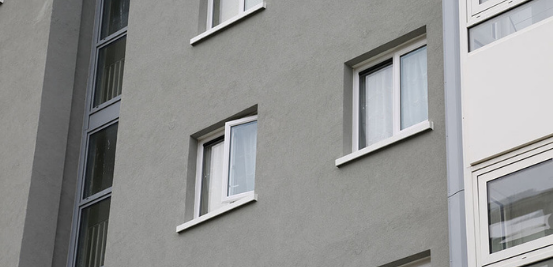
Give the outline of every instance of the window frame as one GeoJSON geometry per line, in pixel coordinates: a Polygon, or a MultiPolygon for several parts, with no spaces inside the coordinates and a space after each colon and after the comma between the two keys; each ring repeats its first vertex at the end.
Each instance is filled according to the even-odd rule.
{"type": "Polygon", "coordinates": [[[245,5],[245,0],[240,0],[239,7],[239,11],[237,15],[222,22],[215,26],[212,25],[213,21],[213,0],[207,0],[206,17],[206,21],[202,21],[199,23],[205,23],[205,31],[194,37],[190,41],[190,45],[194,45],[199,42],[221,30],[253,14],[266,8],[266,4],[265,0],[258,4],[244,11],[245,5]]]}
{"type": "Polygon", "coordinates": [[[194,205],[194,219],[197,219],[211,214],[209,213],[217,213],[224,209],[231,204],[232,204],[244,199],[252,200],[256,200],[255,189],[251,191],[246,192],[230,196],[227,195],[230,154],[230,131],[232,127],[245,124],[250,122],[257,121],[258,115],[254,115],[226,122],[224,127],[218,129],[199,138],[197,146],[196,167],[194,205]],[[223,157],[223,170],[221,178],[221,202],[226,204],[215,210],[209,211],[205,214],[200,216],[200,207],[201,199],[204,153],[204,145],[223,136],[223,144],[224,148],[223,157]]]}
{"type": "Polygon", "coordinates": [[[355,159],[414,135],[424,131],[433,129],[433,123],[428,115],[427,119],[401,130],[401,92],[400,81],[401,77],[400,72],[401,65],[400,62],[401,56],[408,54],[420,48],[427,46],[427,42],[426,35],[422,35],[398,46],[388,50],[378,55],[353,66],[352,107],[352,114],[351,153],[340,158],[335,161],[337,167],[355,159]],[[392,60],[393,76],[393,108],[392,119],[393,129],[392,136],[376,142],[363,148],[359,148],[359,116],[360,74],[389,60],[392,60]]]}
{"type": "Polygon", "coordinates": [[[522,266],[534,263],[553,257],[553,235],[546,236],[493,253],[489,253],[489,237],[487,195],[487,182],[492,181],[513,173],[549,160],[553,159],[553,140],[548,141],[535,144],[511,153],[486,166],[480,167],[472,174],[471,188],[472,192],[472,207],[474,219],[474,231],[476,248],[477,266],[494,266],[509,267],[522,266]]]}
{"type": "Polygon", "coordinates": [[[488,0],[487,2],[480,4],[478,0],[467,0],[467,16],[468,22],[467,27],[475,26],[474,25],[489,19],[508,10],[524,3],[533,0],[488,0]]]}
{"type": "MultiPolygon", "coordinates": [[[[107,36],[102,39],[100,38],[103,15],[103,7],[107,0],[95,0],[94,27],[92,31],[92,39],[86,96],[84,104],[83,124],[81,134],[81,149],[79,157],[79,161],[78,174],[76,184],[72,223],[70,244],[67,261],[67,266],[76,266],[78,254],[83,211],[107,199],[111,201],[113,185],[100,191],[86,197],[84,192],[86,180],[86,170],[88,162],[88,156],[90,148],[90,138],[95,134],[119,123],[119,117],[121,94],[95,107],[94,106],[94,96],[96,92],[97,69],[99,64],[98,58],[100,50],[127,36],[128,25],[107,36]]],[[[105,252],[101,258],[105,257],[105,252]]],[[[108,217],[108,226],[109,224],[109,215],[108,217]]]]}

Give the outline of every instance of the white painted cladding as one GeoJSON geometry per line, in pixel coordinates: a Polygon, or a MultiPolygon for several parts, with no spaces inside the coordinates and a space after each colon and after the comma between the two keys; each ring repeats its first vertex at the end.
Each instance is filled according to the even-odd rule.
{"type": "Polygon", "coordinates": [[[477,163],[516,148],[543,138],[553,133],[553,121],[550,116],[553,112],[553,71],[553,19],[548,19],[524,30],[468,54],[463,71],[463,113],[464,117],[466,160],[471,164],[477,163]]]}

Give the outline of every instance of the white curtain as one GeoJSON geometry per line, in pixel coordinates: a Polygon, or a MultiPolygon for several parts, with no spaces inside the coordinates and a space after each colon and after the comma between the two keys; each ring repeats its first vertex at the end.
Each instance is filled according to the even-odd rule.
{"type": "Polygon", "coordinates": [[[428,104],[427,89],[428,85],[427,80],[427,51],[426,46],[401,57],[401,94],[401,129],[407,128],[428,119],[428,104]]]}
{"type": "Polygon", "coordinates": [[[257,122],[253,121],[242,125],[233,126],[231,130],[230,157],[228,184],[228,196],[230,196],[254,190],[255,176],[256,153],[257,135],[257,122]]]}
{"type": "Polygon", "coordinates": [[[215,26],[235,16],[239,13],[239,1],[241,0],[214,0],[214,13],[213,11],[214,21],[213,26],[215,26]]]}
{"type": "Polygon", "coordinates": [[[392,136],[393,132],[393,67],[390,65],[364,76],[364,80],[361,76],[360,95],[360,117],[359,148],[365,147],[392,136]]]}
{"type": "Polygon", "coordinates": [[[247,10],[258,4],[262,3],[264,1],[262,0],[245,0],[245,10],[247,10]]]}

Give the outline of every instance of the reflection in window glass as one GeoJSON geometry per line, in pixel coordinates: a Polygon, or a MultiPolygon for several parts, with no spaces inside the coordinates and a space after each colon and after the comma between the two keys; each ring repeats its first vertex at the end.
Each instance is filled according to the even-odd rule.
{"type": "Polygon", "coordinates": [[[126,37],[124,37],[99,50],[96,84],[94,99],[94,108],[99,105],[120,95],[122,91],[126,41],[126,37]]]}
{"type": "Polygon", "coordinates": [[[223,193],[222,188],[223,163],[224,153],[224,138],[219,138],[211,142],[204,144],[203,153],[203,160],[201,186],[200,212],[199,216],[203,215],[222,206],[221,198],[223,193]]]}
{"type": "Polygon", "coordinates": [[[257,121],[247,123],[238,125],[232,127],[230,133],[230,150],[228,188],[228,196],[230,196],[254,190],[256,157],[257,131],[257,121]]]}
{"type": "Polygon", "coordinates": [[[101,30],[101,40],[108,36],[127,26],[128,22],[129,6],[129,0],[104,0],[103,15],[101,30]]]}
{"type": "Polygon", "coordinates": [[[104,266],[104,257],[106,245],[110,205],[110,199],[108,198],[82,210],[79,231],[79,240],[76,265],[78,267],[97,267],[104,266]]]}
{"type": "Polygon", "coordinates": [[[428,104],[427,89],[428,85],[427,78],[427,51],[426,46],[402,56],[401,57],[401,79],[400,83],[401,127],[402,130],[428,119],[428,104]]]}
{"type": "Polygon", "coordinates": [[[359,82],[359,134],[359,149],[360,149],[392,136],[393,134],[393,68],[391,62],[387,62],[384,66],[371,69],[366,73],[360,73],[359,82]]]}
{"type": "Polygon", "coordinates": [[[488,210],[489,240],[490,252],[493,253],[553,234],[551,227],[553,220],[551,216],[553,213],[553,160],[550,160],[493,180],[487,183],[488,195],[488,210]]]}
{"type": "Polygon", "coordinates": [[[85,179],[85,186],[83,196],[85,198],[112,186],[116,146],[118,125],[116,123],[98,132],[91,135],[89,141],[85,179]]]}
{"type": "Polygon", "coordinates": [[[486,45],[523,29],[552,16],[553,16],[553,0],[535,0],[527,3],[486,21],[469,29],[469,48],[471,52],[486,45]]]}

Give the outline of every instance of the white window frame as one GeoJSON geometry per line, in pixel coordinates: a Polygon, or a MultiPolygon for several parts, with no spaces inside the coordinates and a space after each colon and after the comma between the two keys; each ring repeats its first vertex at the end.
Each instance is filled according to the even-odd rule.
{"type": "Polygon", "coordinates": [[[400,57],[414,51],[427,45],[426,34],[399,46],[389,50],[377,56],[353,66],[353,82],[352,125],[352,153],[340,158],[336,160],[335,165],[339,166],[367,154],[385,147],[416,134],[433,128],[433,123],[428,119],[418,123],[402,130],[400,124],[401,109],[400,102],[400,84],[400,57]],[[360,73],[392,58],[393,78],[393,112],[392,116],[393,124],[393,132],[392,136],[378,142],[359,149],[359,102],[360,80],[359,82],[360,73]]]}
{"type": "Polygon", "coordinates": [[[226,122],[224,128],[220,128],[210,133],[199,138],[197,149],[196,171],[195,184],[194,207],[194,219],[178,226],[176,231],[179,232],[183,231],[193,226],[243,205],[258,200],[254,190],[238,194],[231,196],[227,196],[229,170],[230,150],[230,132],[232,127],[244,124],[258,120],[256,115],[239,119],[226,122]],[[223,172],[220,178],[221,179],[221,203],[225,203],[225,205],[200,216],[200,209],[204,156],[204,145],[214,140],[224,136],[224,144],[223,172]]]}
{"type": "Polygon", "coordinates": [[[469,27],[476,24],[481,22],[521,4],[532,0],[489,0],[481,4],[480,5],[479,0],[467,0],[467,7],[468,25],[469,27]]]}
{"type": "Polygon", "coordinates": [[[266,8],[266,2],[264,1],[246,10],[245,9],[245,0],[239,0],[239,10],[238,14],[233,17],[222,22],[215,26],[213,26],[213,0],[207,0],[207,12],[206,31],[198,35],[190,40],[190,44],[193,45],[197,43],[215,33],[237,22],[254,13],[266,8]]]}
{"type": "Polygon", "coordinates": [[[257,121],[257,115],[231,121],[225,123],[225,137],[230,137],[225,139],[224,146],[223,174],[222,193],[222,199],[221,197],[223,203],[231,203],[242,198],[246,197],[250,197],[254,195],[254,191],[250,191],[230,196],[228,196],[228,190],[230,153],[230,141],[231,131],[232,127],[244,124],[255,121],[257,121]]]}
{"type": "Polygon", "coordinates": [[[487,198],[487,182],[504,176],[548,160],[553,159],[553,140],[539,143],[511,153],[484,167],[475,167],[479,169],[473,172],[471,188],[472,192],[472,207],[474,219],[474,227],[473,232],[475,236],[476,246],[475,250],[477,259],[477,266],[504,267],[513,267],[522,266],[538,262],[553,257],[553,235],[544,237],[493,253],[489,253],[489,236],[487,198]]]}

